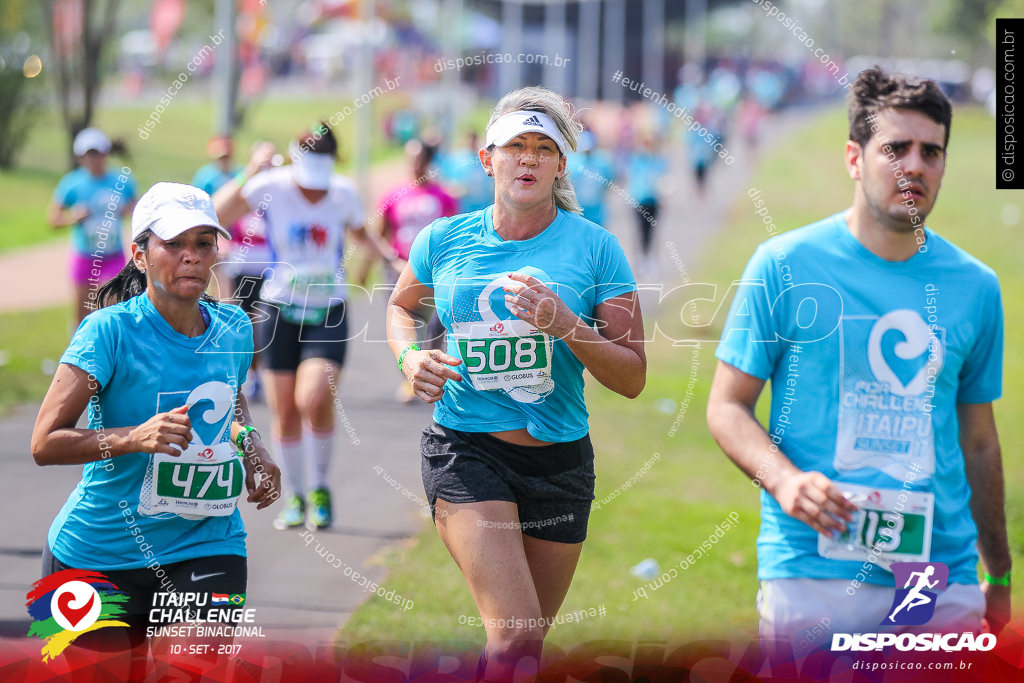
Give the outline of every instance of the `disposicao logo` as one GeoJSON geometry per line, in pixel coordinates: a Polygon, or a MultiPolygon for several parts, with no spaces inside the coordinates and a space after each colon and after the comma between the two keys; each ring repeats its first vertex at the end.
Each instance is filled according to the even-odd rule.
{"type": "Polygon", "coordinates": [[[45,641],[41,651],[44,662],[59,655],[77,638],[85,633],[108,627],[129,627],[127,623],[118,619],[125,613],[124,603],[129,600],[129,596],[125,594],[102,573],[86,570],[68,569],[47,576],[35,582],[26,599],[27,612],[34,620],[26,636],[39,637],[45,641]]]}
{"type": "MultiPolygon", "coordinates": [[[[938,595],[947,589],[948,568],[945,564],[936,562],[898,562],[891,565],[895,580],[895,593],[892,604],[880,625],[891,626],[919,626],[925,624],[933,617],[938,595]]],[[[994,648],[997,641],[996,635],[989,633],[974,634],[969,632],[959,633],[833,633],[831,651],[880,651],[893,645],[899,651],[986,651],[994,648]]]]}
{"type": "Polygon", "coordinates": [[[923,625],[931,619],[934,613],[938,593],[946,590],[948,578],[948,567],[942,563],[914,562],[899,562],[892,565],[896,588],[893,602],[888,615],[880,624],[885,625],[923,625]]]}

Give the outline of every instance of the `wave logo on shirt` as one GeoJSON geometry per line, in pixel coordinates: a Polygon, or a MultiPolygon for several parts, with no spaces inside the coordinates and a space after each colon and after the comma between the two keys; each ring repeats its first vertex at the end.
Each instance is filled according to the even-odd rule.
{"type": "Polygon", "coordinates": [[[81,635],[104,628],[130,626],[120,619],[125,613],[124,603],[129,600],[129,596],[119,590],[117,586],[101,573],[87,570],[67,569],[47,576],[35,582],[26,597],[27,613],[34,619],[26,636],[42,638],[45,642],[41,650],[42,661],[53,660],[81,635]]]}
{"type": "Polygon", "coordinates": [[[880,317],[872,328],[868,340],[868,359],[871,370],[879,382],[889,384],[889,392],[902,396],[917,396],[924,392],[931,376],[933,382],[943,364],[944,356],[942,344],[917,311],[899,308],[880,317]]]}
{"type": "MultiPolygon", "coordinates": [[[[500,296],[501,306],[508,312],[508,305],[504,299],[504,286],[522,284],[511,279],[504,274],[490,281],[483,289],[477,299],[478,310],[483,321],[496,323],[491,330],[499,332],[504,331],[504,324],[493,311],[491,299],[496,292],[500,296]]],[[[554,391],[555,383],[552,377],[548,376],[537,384],[512,388],[503,390],[509,397],[520,403],[541,403],[545,397],[554,391]]],[[[534,277],[543,282],[552,282],[551,278],[543,269],[532,266],[525,266],[516,271],[520,274],[534,277]]]]}
{"type": "Polygon", "coordinates": [[[926,624],[933,617],[936,604],[937,595],[946,589],[949,571],[946,564],[935,562],[898,562],[891,566],[897,584],[892,605],[887,616],[880,624],[885,625],[901,625],[914,626],[926,624]]]}

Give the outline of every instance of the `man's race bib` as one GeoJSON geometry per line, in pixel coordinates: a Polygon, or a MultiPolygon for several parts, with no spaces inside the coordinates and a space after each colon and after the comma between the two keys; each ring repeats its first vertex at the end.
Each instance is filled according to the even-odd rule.
{"type": "Polygon", "coordinates": [[[880,489],[840,482],[834,483],[849,500],[860,507],[845,531],[832,538],[818,534],[818,555],[831,559],[864,561],[870,559],[887,570],[893,562],[929,561],[934,509],[934,494],[897,489],[880,489]]]}
{"type": "Polygon", "coordinates": [[[199,519],[209,516],[227,516],[234,512],[244,484],[244,473],[241,461],[233,445],[226,441],[214,446],[193,444],[178,457],[160,453],[151,455],[149,467],[152,474],[153,485],[149,490],[148,500],[139,502],[154,513],[171,512],[189,519],[199,519]]]}
{"type": "Polygon", "coordinates": [[[521,387],[541,385],[551,379],[552,340],[549,336],[523,320],[503,320],[495,322],[454,323],[450,335],[456,343],[465,365],[465,369],[474,387],[479,390],[509,390],[521,387]]]}

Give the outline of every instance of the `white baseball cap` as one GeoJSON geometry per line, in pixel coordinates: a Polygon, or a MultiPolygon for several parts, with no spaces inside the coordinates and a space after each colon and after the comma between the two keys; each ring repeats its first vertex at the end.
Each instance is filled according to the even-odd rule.
{"type": "Polygon", "coordinates": [[[194,227],[209,226],[216,228],[225,239],[231,240],[231,234],[220,224],[210,196],[204,191],[190,185],[168,182],[160,182],[155,184],[140,198],[133,211],[131,225],[131,235],[133,241],[147,229],[162,240],[169,240],[194,227]]]}
{"type": "Polygon", "coordinates": [[[87,127],[79,132],[74,139],[73,144],[73,153],[77,156],[83,156],[90,150],[95,150],[103,154],[109,154],[111,147],[111,141],[103,132],[96,128],[92,127],[87,127]]]}
{"type": "Polygon", "coordinates": [[[567,154],[567,144],[554,121],[550,116],[542,112],[530,111],[514,111],[502,116],[489,126],[486,133],[485,146],[495,145],[502,146],[518,135],[530,132],[542,133],[554,141],[562,154],[567,154]]]}
{"type": "Polygon", "coordinates": [[[295,182],[301,187],[313,190],[327,190],[330,185],[330,180],[334,170],[335,159],[332,155],[306,151],[293,141],[290,145],[289,150],[295,182]]]}

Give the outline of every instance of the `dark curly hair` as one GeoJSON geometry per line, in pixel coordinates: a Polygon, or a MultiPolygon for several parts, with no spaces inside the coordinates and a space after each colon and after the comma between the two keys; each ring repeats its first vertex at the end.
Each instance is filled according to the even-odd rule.
{"type": "Polygon", "coordinates": [[[870,117],[878,114],[881,110],[890,108],[914,111],[921,113],[945,128],[944,149],[948,144],[952,115],[951,103],[935,82],[931,80],[914,78],[899,74],[887,74],[877,65],[861,72],[854,81],[848,97],[849,138],[863,147],[872,136],[870,117]]]}

